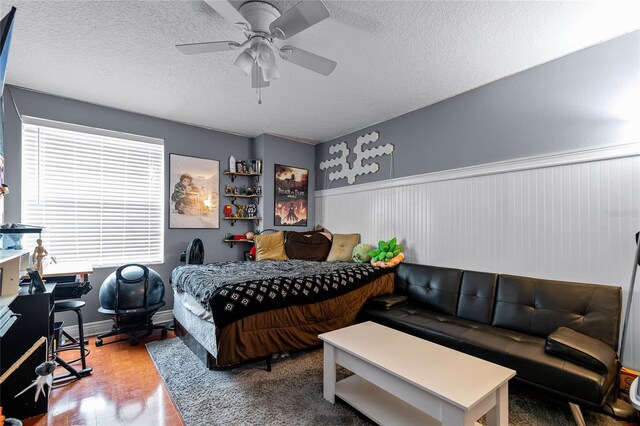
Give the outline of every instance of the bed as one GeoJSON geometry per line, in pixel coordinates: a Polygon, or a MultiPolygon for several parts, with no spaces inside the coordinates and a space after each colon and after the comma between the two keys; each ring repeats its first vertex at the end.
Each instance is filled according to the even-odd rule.
{"type": "Polygon", "coordinates": [[[320,344],[319,334],[353,324],[358,312],[369,298],[393,293],[394,270],[347,262],[324,262],[297,260],[255,262],[226,262],[198,265],[179,266],[172,271],[171,281],[174,291],[174,317],[176,333],[195,354],[210,368],[230,367],[252,360],[268,358],[277,353],[309,348],[320,344]]]}

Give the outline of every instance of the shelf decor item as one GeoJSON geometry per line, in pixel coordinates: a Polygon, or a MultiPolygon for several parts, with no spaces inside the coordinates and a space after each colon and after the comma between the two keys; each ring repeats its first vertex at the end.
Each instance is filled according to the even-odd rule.
{"type": "Polygon", "coordinates": [[[255,217],[257,214],[257,206],[254,204],[248,204],[245,210],[247,217],[255,217]]]}
{"type": "Polygon", "coordinates": [[[170,177],[171,191],[169,203],[170,208],[169,221],[169,228],[215,229],[219,228],[219,161],[215,160],[174,154],[170,154],[170,177]]]}
{"type": "Polygon", "coordinates": [[[307,169],[275,164],[275,171],[274,212],[274,226],[307,226],[308,190],[308,177],[309,173],[307,169]]]}

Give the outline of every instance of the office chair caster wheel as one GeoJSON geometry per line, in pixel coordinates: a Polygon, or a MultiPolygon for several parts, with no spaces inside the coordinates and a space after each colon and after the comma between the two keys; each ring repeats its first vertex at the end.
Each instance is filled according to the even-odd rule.
{"type": "Polygon", "coordinates": [[[165,328],[164,327],[161,331],[161,337],[167,337],[168,333],[167,329],[165,328]]]}
{"type": "Polygon", "coordinates": [[[98,338],[96,338],[95,342],[95,346],[98,347],[102,346],[103,344],[103,343],[102,339],[98,338]]]}
{"type": "Polygon", "coordinates": [[[139,344],[139,340],[135,337],[132,337],[130,340],[131,347],[132,346],[137,346],[139,344]]]}

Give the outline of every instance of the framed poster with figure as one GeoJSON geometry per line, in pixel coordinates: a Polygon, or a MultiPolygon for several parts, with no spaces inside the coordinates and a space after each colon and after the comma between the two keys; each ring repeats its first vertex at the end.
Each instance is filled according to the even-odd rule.
{"type": "Polygon", "coordinates": [[[170,158],[170,179],[169,210],[169,228],[219,229],[219,161],[176,154],[171,153],[170,158]]]}
{"type": "Polygon", "coordinates": [[[283,165],[275,164],[275,172],[274,211],[274,226],[307,226],[308,210],[308,179],[309,171],[306,169],[283,165]]]}

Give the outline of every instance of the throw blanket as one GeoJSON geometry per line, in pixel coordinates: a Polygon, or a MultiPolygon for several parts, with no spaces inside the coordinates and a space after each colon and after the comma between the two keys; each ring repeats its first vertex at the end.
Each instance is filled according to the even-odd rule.
{"type": "Polygon", "coordinates": [[[191,294],[205,307],[210,306],[214,321],[217,327],[223,327],[237,320],[257,313],[289,306],[313,303],[333,298],[357,289],[394,270],[389,268],[379,268],[366,264],[289,260],[287,261],[239,262],[227,262],[199,265],[186,265],[175,268],[171,277],[171,283],[177,289],[191,294]]]}

